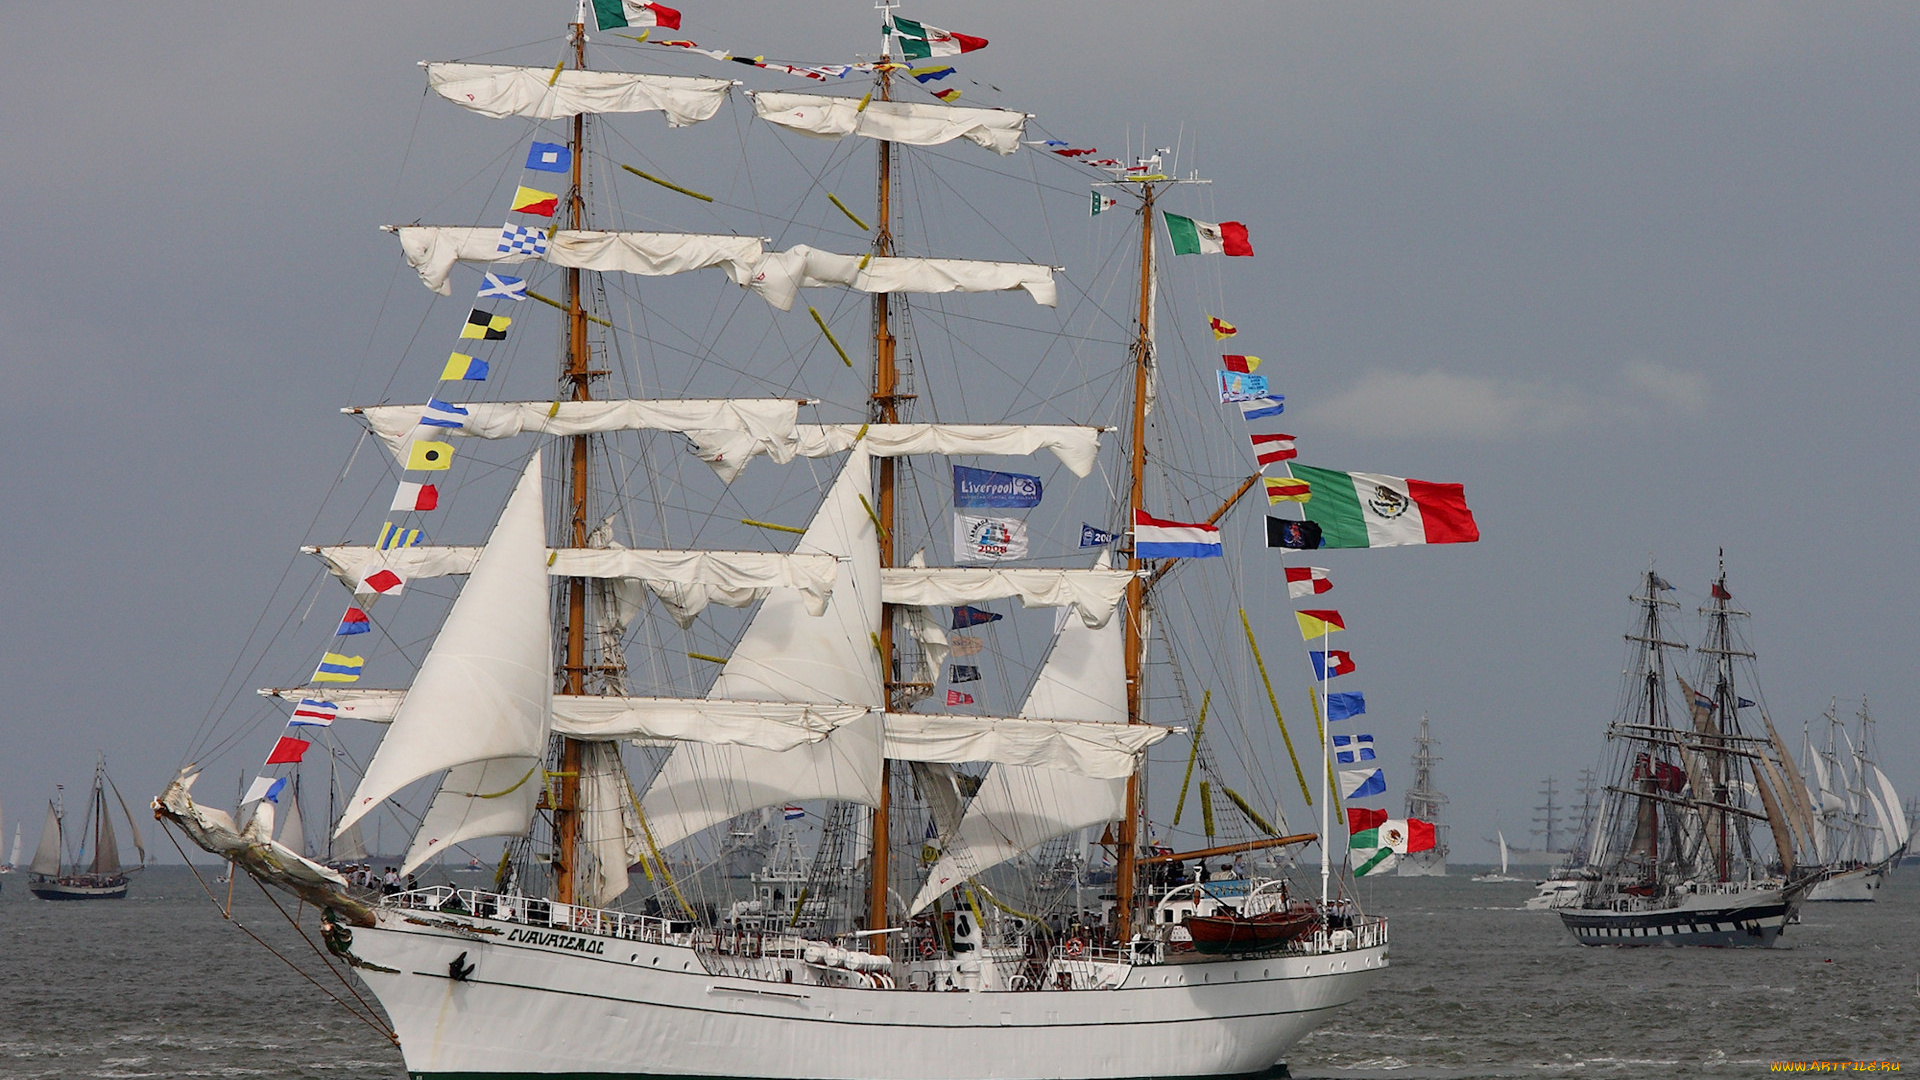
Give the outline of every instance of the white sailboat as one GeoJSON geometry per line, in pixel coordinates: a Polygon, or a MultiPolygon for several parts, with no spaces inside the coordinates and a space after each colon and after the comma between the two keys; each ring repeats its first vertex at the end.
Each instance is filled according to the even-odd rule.
{"type": "Polygon", "coordinates": [[[1809,738],[1804,757],[1807,763],[1806,791],[1816,819],[1807,860],[1821,867],[1822,876],[1807,896],[1808,901],[1871,902],[1911,845],[1910,826],[1896,789],[1875,760],[1873,721],[1863,700],[1858,716],[1859,736],[1856,741],[1830,708],[1826,716],[1829,736],[1824,750],[1815,750],[1809,738]]]}
{"type": "Polygon", "coordinates": [[[1479,883],[1495,883],[1512,882],[1523,880],[1509,875],[1509,850],[1502,830],[1496,830],[1500,864],[1498,872],[1489,871],[1473,875],[1472,880],[1479,883]]]}
{"type": "MultiPolygon", "coordinates": [[[[843,69],[871,82],[863,95],[749,91],[751,117],[788,136],[838,141],[878,145],[873,226],[833,197],[869,250],[845,256],[802,245],[775,252],[757,237],[595,229],[591,137],[613,113],[660,112],[677,128],[711,119],[737,94],[729,79],[590,69],[585,25],[571,25],[558,65],[426,64],[432,93],[483,116],[560,122],[565,143],[534,142],[528,166],[567,184],[549,209],[561,228],[397,225],[402,256],[439,293],[465,263],[490,272],[555,267],[563,323],[559,400],[374,405],[348,410],[404,465],[481,440],[553,439],[515,459],[513,490],[481,546],[381,543],[308,549],[365,605],[395,586],[465,577],[408,689],[313,684],[262,691],[272,702],[382,726],[384,733],[330,832],[337,845],[416,784],[437,782],[398,873],[422,871],[466,841],[508,836],[508,855],[491,889],[436,885],[375,898],[301,850],[297,806],[261,801],[247,822],[195,803],[189,766],[155,804],[199,845],[325,910],[324,939],[382,1002],[411,1075],[705,1076],[845,1080],[1237,1075],[1264,1072],[1387,966],[1387,922],[1359,912],[1324,873],[1289,892],[1272,876],[1236,880],[1236,916],[1306,911],[1296,934],[1215,955],[1190,952],[1173,932],[1172,867],[1273,852],[1324,839],[1327,792],[1294,766],[1322,832],[1284,835],[1236,791],[1219,816],[1203,789],[1208,847],[1180,852],[1156,843],[1142,771],[1146,750],[1176,729],[1149,722],[1148,651],[1182,624],[1155,607],[1189,557],[1146,559],[1128,545],[1069,566],[932,564],[904,538],[944,544],[911,483],[914,458],[1051,457],[1076,480],[1102,466],[1101,436],[1119,426],[1127,444],[1103,460],[1111,484],[1096,513],[1116,533],[1145,510],[1161,454],[1204,445],[1176,434],[1158,370],[1155,205],[1177,185],[1157,153],[1111,167],[1100,182],[1138,213],[1138,314],[1110,408],[1119,424],[915,421],[909,296],[1010,292],[1054,304],[1052,266],[899,255],[895,200],[908,147],[1014,154],[1030,120],[1022,111],[908,101],[902,42],[932,32],[882,6],[889,29],[879,58],[843,69]],[[804,424],[796,397],[605,398],[615,332],[609,282],[714,270],[784,312],[805,288],[871,295],[872,375],[855,413],[804,424]],[[727,483],[758,457],[813,477],[805,527],[742,521],[799,537],[788,552],[621,546],[610,528],[666,466],[607,475],[613,442],[675,432],[727,483]],[[1055,610],[1055,630],[1019,709],[1002,716],[957,711],[972,695],[950,689],[947,713],[920,709],[970,639],[949,635],[935,609],[954,608],[954,631],[1002,616],[972,606],[1012,600],[1055,610]],[[767,809],[802,806],[819,821],[811,861],[759,879],[758,907],[704,891],[719,874],[701,844],[767,809]],[[1085,842],[1067,858],[1071,887],[1045,895],[1038,852],[1101,827],[1112,879],[1090,907],[1081,903],[1085,842]],[[628,693],[630,648],[719,665],[694,693],[628,693]],[[677,625],[718,641],[709,607],[753,609],[719,656],[628,633],[651,602],[677,625]],[[639,746],[646,766],[630,776],[623,746],[639,746]]],[[[507,324],[476,308],[464,338],[483,341],[507,324]]],[[[825,340],[852,367],[825,314],[808,309],[825,340]]],[[[1256,472],[1224,499],[1212,521],[1260,484],[1256,472]]],[[[447,371],[473,371],[474,356],[455,353],[447,371]]]]}

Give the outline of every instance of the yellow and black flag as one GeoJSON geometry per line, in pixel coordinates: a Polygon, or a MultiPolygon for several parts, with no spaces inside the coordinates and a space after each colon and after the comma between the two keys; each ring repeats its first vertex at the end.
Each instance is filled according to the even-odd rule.
{"type": "Polygon", "coordinates": [[[507,330],[511,323],[511,317],[504,315],[495,315],[480,309],[471,309],[467,322],[460,334],[460,338],[495,341],[507,338],[507,330]]]}

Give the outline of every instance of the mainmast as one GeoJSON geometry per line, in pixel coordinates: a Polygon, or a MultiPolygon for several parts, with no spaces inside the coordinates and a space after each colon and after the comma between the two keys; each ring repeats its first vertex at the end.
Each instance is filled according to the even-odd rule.
{"type": "MultiPolygon", "coordinates": [[[[888,925],[887,903],[890,873],[890,764],[883,761],[878,790],[878,804],[871,815],[867,930],[880,930],[888,925]]],[[[890,293],[876,293],[873,298],[875,373],[869,412],[870,423],[898,423],[898,374],[895,356],[896,340],[890,329],[890,293]]],[[[894,566],[895,462],[891,456],[878,459],[876,523],[880,567],[894,566]]],[[[892,141],[878,140],[877,227],[872,253],[878,258],[894,254],[891,231],[892,141]]],[[[893,710],[896,681],[893,644],[893,605],[883,605],[876,645],[882,676],[884,708],[893,710]]],[[[883,33],[883,46],[878,69],[877,94],[882,101],[891,100],[890,33],[883,33]]],[[[887,936],[875,934],[867,940],[872,952],[887,952],[887,936]]],[[[890,12],[891,5],[883,1],[881,8],[890,12]]]]}
{"type": "MultiPolygon", "coordinates": [[[[559,903],[574,903],[580,828],[579,797],[583,742],[563,736],[554,800],[554,897],[559,903]]],[[[581,269],[566,270],[566,355],[563,377],[571,383],[573,401],[590,401],[593,372],[586,330],[587,320],[581,290],[581,269]]],[[[573,576],[567,580],[566,649],[564,672],[565,693],[583,694],[587,669],[585,642],[587,579],[573,576]]],[[[571,525],[570,544],[577,549],[588,546],[588,484],[590,437],[582,434],[570,438],[570,465],[566,485],[571,525]]],[[[578,230],[586,225],[583,179],[585,152],[585,114],[575,113],[571,137],[571,183],[567,200],[570,227],[578,230]]],[[[569,24],[575,67],[584,69],[585,23],[569,24]]]]}
{"type": "MultiPolygon", "coordinates": [[[[1153,212],[1156,194],[1154,181],[1141,182],[1139,285],[1137,336],[1134,347],[1135,374],[1130,463],[1130,489],[1127,521],[1131,523],[1144,501],[1146,414],[1151,375],[1152,258],[1153,212]]],[[[1142,684],[1145,586],[1138,573],[1142,566],[1136,543],[1130,544],[1127,567],[1134,575],[1127,584],[1124,630],[1124,659],[1127,690],[1127,723],[1142,724],[1142,684]]],[[[1140,805],[1139,777],[1137,769],[1127,780],[1124,812],[1117,839],[1115,929],[1122,943],[1132,938],[1137,849],[1137,827],[1140,805]]]]}

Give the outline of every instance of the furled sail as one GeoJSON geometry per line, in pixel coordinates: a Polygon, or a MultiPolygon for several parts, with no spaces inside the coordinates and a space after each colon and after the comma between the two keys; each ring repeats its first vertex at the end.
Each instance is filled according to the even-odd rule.
{"type": "Polygon", "coordinates": [[[883,568],[881,575],[884,599],[889,603],[922,607],[974,603],[1014,597],[1028,606],[1073,607],[1090,629],[1105,626],[1133,576],[1131,571],[1104,569],[925,567],[883,568]]]}
{"type": "Polygon", "coordinates": [[[336,837],[381,801],[414,781],[444,769],[492,759],[519,758],[533,766],[544,756],[549,728],[551,683],[549,595],[539,453],[535,453],[521,476],[482,554],[454,605],[335,830],[336,837]]]}
{"type": "Polygon", "coordinates": [[[834,96],[783,92],[760,92],[751,94],[756,114],[762,119],[812,137],[838,139],[849,134],[918,146],[940,145],[961,137],[1003,155],[1012,155],[1020,143],[1027,115],[1015,110],[954,106],[912,102],[876,101],[834,96]]]}
{"type": "Polygon", "coordinates": [[[1061,771],[1084,777],[1123,780],[1134,772],[1145,749],[1172,733],[1165,727],[1066,720],[910,713],[889,713],[886,717],[886,758],[897,760],[956,763],[984,762],[1061,771]]]}
{"type": "MultiPolygon", "coordinates": [[[[956,831],[943,838],[943,852],[909,910],[917,914],[960,881],[979,874],[1053,838],[1124,815],[1126,780],[1083,776],[1058,769],[996,764],[989,770],[956,831]]],[[[1120,725],[1127,721],[1123,627],[1117,619],[1095,629],[1062,614],[1051,651],[1022,709],[1022,717],[1057,717],[1120,725]]]]}
{"type": "Polygon", "coordinates": [[[580,831],[581,865],[579,901],[589,906],[606,906],[626,891],[629,883],[628,866],[642,855],[637,818],[631,807],[631,790],[618,745],[599,742],[583,748],[580,784],[580,831]]]}
{"type": "MultiPolygon", "coordinates": [[[[460,405],[465,412],[459,428],[431,428],[434,437],[467,436],[489,439],[511,438],[526,433],[567,436],[637,430],[714,433],[715,438],[738,433],[757,441],[790,442],[802,401],[793,399],[663,399],[536,402],[476,402],[460,405]]],[[[425,404],[376,406],[345,410],[360,417],[400,461],[405,460],[427,408],[425,404]]]]}
{"type": "Polygon", "coordinates": [[[781,753],[744,747],[683,744],[675,748],[642,798],[644,815],[656,845],[667,846],[744,812],[801,799],[833,799],[877,805],[883,765],[881,715],[883,684],[879,660],[873,648],[882,609],[876,532],[868,509],[872,459],[857,449],[848,459],[796,550],[829,554],[840,560],[840,575],[824,617],[809,617],[794,591],[774,591],[758,611],[709,692],[711,699],[780,702],[823,702],[870,706],[875,712],[838,728],[828,737],[781,753]]]}
{"type": "Polygon", "coordinates": [[[1052,268],[1046,265],[975,260],[842,254],[816,249],[803,244],[778,253],[766,253],[745,285],[781,311],[790,310],[801,288],[839,286],[869,293],[968,293],[1025,290],[1038,305],[1053,307],[1058,303],[1052,268]]]}
{"type": "MultiPolygon", "coordinates": [[[[642,581],[657,594],[683,626],[710,603],[740,608],[766,596],[773,588],[799,591],[809,614],[824,614],[838,571],[835,559],[818,553],[729,552],[606,547],[550,549],[546,566],[551,576],[642,581]]],[[[344,545],[306,549],[319,556],[338,579],[353,589],[375,568],[391,569],[407,581],[471,573],[485,549],[477,546],[435,545],[380,550],[370,546],[344,545]]]]}
{"type": "Polygon", "coordinates": [[[62,838],[58,812],[54,804],[50,801],[40,837],[32,860],[27,869],[32,873],[47,876],[56,876],[60,873],[62,856],[62,838]]]}
{"type": "Polygon", "coordinates": [[[533,815],[543,785],[538,775],[539,759],[525,756],[510,756],[459,765],[447,771],[409,847],[401,872],[405,874],[464,840],[488,836],[524,834],[533,815]]]}
{"type": "Polygon", "coordinates": [[[1097,456],[1100,428],[1068,425],[955,424],[911,424],[851,424],[795,425],[789,434],[762,438],[742,428],[694,430],[684,432],[695,445],[695,453],[712,466],[725,482],[734,479],[752,456],[764,454],[782,465],[796,457],[824,457],[843,452],[858,444],[868,453],[878,458],[930,454],[949,455],[1027,455],[1049,449],[1076,477],[1090,475],[1097,456]]]}
{"type": "Polygon", "coordinates": [[[724,79],[572,69],[554,70],[545,68],[447,62],[425,62],[429,88],[448,100],[489,117],[523,116],[538,119],[554,119],[582,114],[663,112],[670,126],[683,127],[713,117],[723,102],[732,83],[724,79]]]}
{"type": "Polygon", "coordinates": [[[545,254],[504,241],[501,227],[407,225],[390,227],[399,237],[405,259],[419,273],[422,283],[440,295],[450,295],[449,273],[456,262],[510,264],[539,259],[563,267],[651,276],[671,275],[716,267],[724,269],[736,284],[749,285],[765,257],[761,239],[729,235],[587,230],[554,230],[546,234],[545,254]]]}

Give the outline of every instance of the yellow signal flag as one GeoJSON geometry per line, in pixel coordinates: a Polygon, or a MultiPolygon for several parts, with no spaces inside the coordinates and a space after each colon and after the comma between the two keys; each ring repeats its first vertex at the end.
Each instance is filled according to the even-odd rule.
{"type": "Polygon", "coordinates": [[[1301,610],[1295,613],[1303,638],[1309,641],[1345,629],[1343,620],[1337,611],[1329,609],[1301,610]]]}
{"type": "Polygon", "coordinates": [[[454,455],[451,443],[421,440],[410,443],[406,470],[443,471],[449,469],[454,455]]]}
{"type": "Polygon", "coordinates": [[[505,340],[506,332],[512,321],[511,317],[504,315],[495,315],[480,309],[472,309],[466,323],[462,328],[459,336],[464,339],[489,340],[505,340]]]}
{"type": "Polygon", "coordinates": [[[1265,477],[1262,482],[1270,504],[1275,504],[1288,501],[1304,503],[1311,499],[1310,485],[1307,481],[1291,477],[1265,477]]]}

